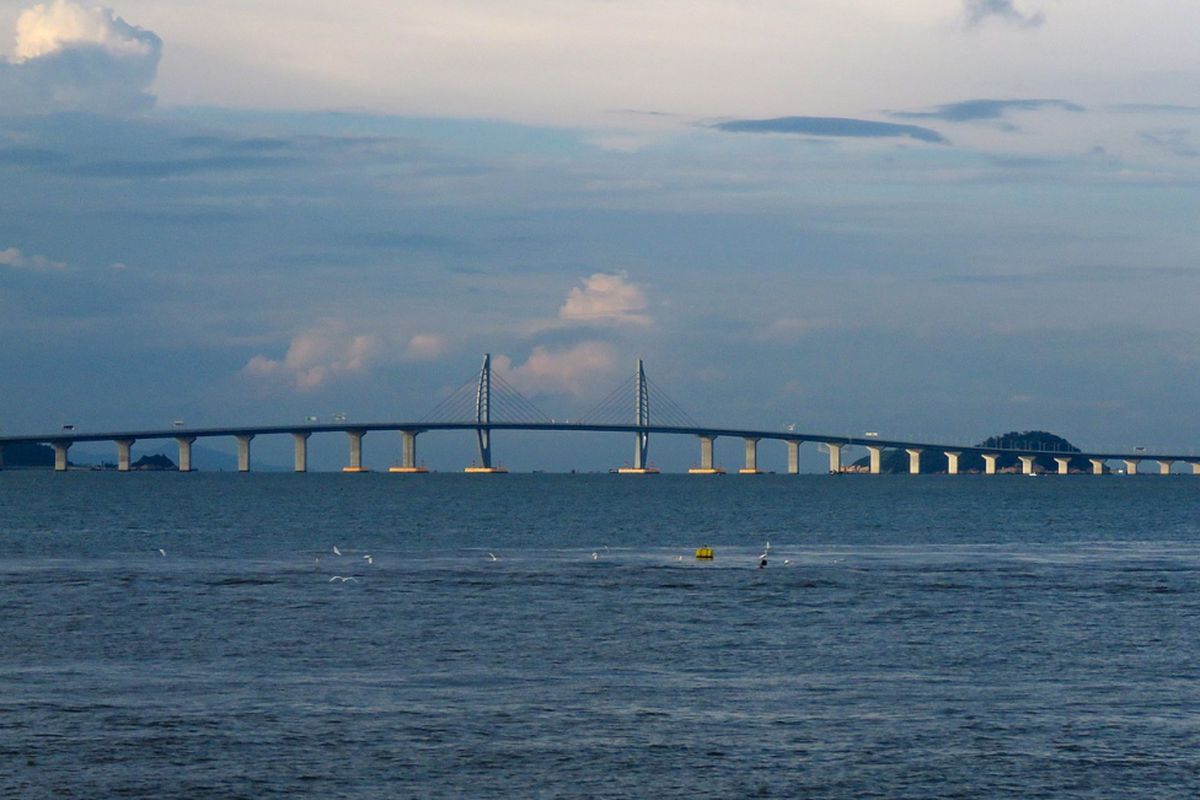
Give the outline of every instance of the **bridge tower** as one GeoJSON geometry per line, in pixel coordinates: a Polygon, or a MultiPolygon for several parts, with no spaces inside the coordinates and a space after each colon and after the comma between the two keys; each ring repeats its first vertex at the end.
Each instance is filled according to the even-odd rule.
{"type": "Polygon", "coordinates": [[[636,423],[640,430],[636,434],[636,442],[634,468],[642,471],[648,467],[648,449],[649,433],[647,429],[650,424],[649,392],[644,369],[644,363],[642,359],[638,359],[636,377],[636,423]]]}
{"type": "Polygon", "coordinates": [[[492,468],[490,438],[491,382],[491,366],[490,353],[484,355],[477,386],[475,409],[475,415],[480,470],[489,472],[492,468]]]}

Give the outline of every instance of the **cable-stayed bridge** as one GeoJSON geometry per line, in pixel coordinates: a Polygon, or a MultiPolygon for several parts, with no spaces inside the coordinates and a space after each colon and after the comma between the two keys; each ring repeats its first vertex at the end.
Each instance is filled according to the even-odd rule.
{"type": "Polygon", "coordinates": [[[759,441],[781,441],[787,449],[789,475],[799,473],[801,444],[814,443],[828,454],[830,473],[843,473],[842,450],[852,445],[868,449],[870,474],[879,474],[884,450],[906,450],[910,473],[920,474],[924,452],[940,452],[946,457],[949,474],[958,474],[960,458],[968,453],[983,458],[985,474],[996,474],[999,460],[1006,457],[1020,461],[1024,474],[1034,474],[1037,458],[1053,457],[1059,474],[1067,474],[1072,460],[1087,459],[1093,474],[1104,474],[1110,462],[1122,462],[1126,474],[1137,474],[1142,461],[1156,463],[1158,474],[1169,475],[1175,462],[1189,463],[1193,475],[1200,475],[1200,456],[1176,453],[1047,450],[1022,446],[1023,442],[999,442],[1001,446],[949,445],[912,440],[886,439],[870,434],[857,437],[788,430],[761,430],[717,427],[699,424],[647,376],[641,359],[634,373],[579,419],[563,421],[551,419],[492,368],[490,355],[485,355],[479,372],[416,421],[354,422],[341,420],[325,423],[190,428],[177,423],[170,428],[97,432],[80,431],[69,425],[51,434],[0,436],[0,468],[5,445],[20,443],[44,443],[54,447],[56,472],[69,469],[69,447],[78,442],[112,441],[116,446],[118,471],[129,471],[132,445],[139,440],[176,440],[179,449],[178,470],[192,472],[191,446],[198,438],[233,437],[237,443],[239,472],[251,470],[251,443],[257,436],[291,435],[294,445],[294,470],[307,472],[307,445],[311,434],[344,432],[350,445],[346,472],[366,472],[362,458],[364,437],[371,432],[400,432],[402,456],[390,472],[419,474],[428,470],[417,461],[417,435],[438,431],[466,431],[475,434],[478,459],[465,471],[475,473],[500,473],[506,471],[493,458],[492,433],[508,431],[604,432],[634,436],[633,465],[613,470],[625,474],[651,474],[659,471],[649,462],[650,435],[689,435],[699,439],[699,465],[687,471],[692,474],[711,475],[724,473],[713,461],[713,446],[717,437],[740,438],[744,444],[744,466],[737,471],[742,474],[759,474],[757,452],[759,441]]]}

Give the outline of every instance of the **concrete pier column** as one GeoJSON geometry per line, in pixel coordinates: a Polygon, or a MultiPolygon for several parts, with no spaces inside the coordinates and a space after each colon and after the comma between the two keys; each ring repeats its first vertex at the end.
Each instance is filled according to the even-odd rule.
{"type": "Polygon", "coordinates": [[[68,452],[71,446],[71,442],[51,442],[55,453],[55,471],[61,472],[68,470],[68,452]]]}
{"type": "Polygon", "coordinates": [[[948,464],[947,473],[951,475],[955,475],[959,474],[959,459],[962,453],[958,451],[944,451],[948,464]]]}
{"type": "Polygon", "coordinates": [[[688,471],[694,474],[715,474],[717,471],[714,466],[713,455],[715,436],[699,435],[700,449],[700,464],[698,468],[688,471]]]}
{"type": "Polygon", "coordinates": [[[1190,462],[1192,470],[1192,474],[1195,475],[1200,476],[1200,462],[1190,462]]]}
{"type": "Polygon", "coordinates": [[[884,449],[882,446],[876,446],[868,445],[867,448],[869,452],[869,472],[874,475],[880,474],[881,470],[882,453],[884,449]]]}
{"type": "Polygon", "coordinates": [[[757,467],[757,445],[760,439],[748,437],[744,438],[745,452],[745,467],[738,472],[741,474],[761,474],[757,467]]]}
{"type": "Polygon", "coordinates": [[[830,473],[842,473],[841,453],[843,446],[839,444],[827,443],[829,454],[829,469],[830,473]]]}
{"type": "Polygon", "coordinates": [[[238,472],[250,472],[250,443],[254,438],[254,434],[237,434],[236,438],[238,449],[238,472]]]}
{"type": "Polygon", "coordinates": [[[1096,475],[1100,475],[1104,474],[1105,462],[1103,459],[1091,458],[1089,461],[1092,467],[1092,474],[1096,475]]]}
{"type": "Polygon", "coordinates": [[[347,432],[349,440],[349,465],[343,468],[343,472],[366,472],[362,465],[362,441],[365,431],[359,430],[351,430],[347,432]]]}
{"type": "Polygon", "coordinates": [[[917,448],[905,449],[909,456],[909,473],[915,475],[921,473],[921,455],[924,450],[917,448]]]}
{"type": "Polygon", "coordinates": [[[115,441],[117,448],[117,470],[121,472],[126,472],[130,470],[131,456],[131,449],[136,440],[133,439],[120,439],[115,441]]]}
{"type": "Polygon", "coordinates": [[[1035,457],[1033,456],[1023,455],[1018,457],[1022,465],[1022,474],[1027,475],[1034,474],[1034,469],[1035,457]]]}
{"type": "Polygon", "coordinates": [[[192,471],[192,445],[196,438],[192,436],[186,436],[184,437],[176,437],[178,448],[178,471],[183,472],[188,472],[192,471]]]}
{"type": "Polygon", "coordinates": [[[982,454],[985,464],[985,474],[990,475],[996,474],[997,470],[997,461],[999,457],[998,454],[982,454]]]}
{"type": "Polygon", "coordinates": [[[294,472],[302,473],[307,471],[307,443],[311,433],[309,432],[293,432],[292,434],[294,445],[294,472]]]}
{"type": "Polygon", "coordinates": [[[1124,459],[1124,463],[1126,468],[1126,475],[1136,475],[1138,470],[1138,466],[1140,463],[1140,459],[1124,459]]]}
{"type": "Polygon", "coordinates": [[[796,440],[790,440],[786,442],[787,447],[788,465],[788,474],[795,475],[799,474],[800,456],[800,446],[801,442],[796,440]]]}
{"type": "Polygon", "coordinates": [[[415,445],[417,433],[414,431],[401,431],[401,466],[408,469],[414,469],[416,466],[416,450],[415,445]]]}
{"type": "Polygon", "coordinates": [[[1159,475],[1170,475],[1172,467],[1174,462],[1171,460],[1158,460],[1159,468],[1159,475]]]}
{"type": "Polygon", "coordinates": [[[1057,474],[1064,475],[1069,474],[1070,457],[1056,457],[1055,460],[1058,466],[1057,474]]]}

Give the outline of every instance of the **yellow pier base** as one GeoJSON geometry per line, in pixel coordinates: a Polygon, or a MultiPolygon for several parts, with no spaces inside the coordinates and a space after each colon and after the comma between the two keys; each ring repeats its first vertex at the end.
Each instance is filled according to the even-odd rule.
{"type": "Polygon", "coordinates": [[[505,467],[487,467],[469,466],[464,469],[464,473],[479,474],[501,474],[509,472],[505,467]]]}
{"type": "Polygon", "coordinates": [[[388,471],[391,473],[414,474],[424,474],[429,472],[428,468],[423,466],[417,467],[411,467],[391,466],[388,471]]]}
{"type": "Polygon", "coordinates": [[[371,471],[365,467],[351,467],[347,466],[342,468],[342,472],[347,473],[365,473],[371,471]]]}
{"type": "Polygon", "coordinates": [[[633,474],[638,475],[657,474],[661,473],[659,469],[654,467],[641,468],[622,467],[615,470],[619,474],[633,474]]]}
{"type": "Polygon", "coordinates": [[[726,470],[718,468],[690,468],[687,474],[698,475],[724,475],[726,470]]]}
{"type": "Polygon", "coordinates": [[[738,470],[738,473],[744,475],[759,475],[764,474],[763,471],[756,469],[749,469],[743,468],[738,470]]]}

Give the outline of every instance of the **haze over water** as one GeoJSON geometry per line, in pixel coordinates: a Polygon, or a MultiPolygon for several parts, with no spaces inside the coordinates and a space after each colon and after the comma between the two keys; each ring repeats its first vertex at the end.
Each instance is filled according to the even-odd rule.
{"type": "Polygon", "coordinates": [[[1200,602],[1200,482],[1181,477],[828,476],[721,478],[522,475],[468,476],[150,474],[5,472],[0,475],[0,795],[17,797],[848,797],[1194,797],[1200,789],[1196,626],[1200,602]],[[715,562],[699,564],[691,554],[702,543],[716,548],[715,562]],[[770,565],[754,567],[768,539],[770,565]]]}

